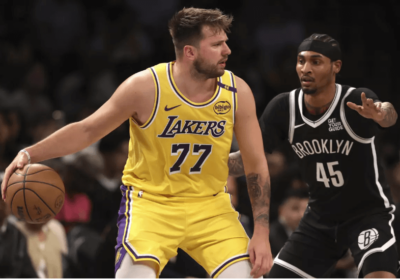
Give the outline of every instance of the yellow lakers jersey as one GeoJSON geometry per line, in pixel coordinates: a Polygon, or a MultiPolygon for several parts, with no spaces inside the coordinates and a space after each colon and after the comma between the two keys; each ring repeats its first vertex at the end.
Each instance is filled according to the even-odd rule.
{"type": "Polygon", "coordinates": [[[151,116],[147,122],[140,126],[136,123],[134,119],[130,117],[130,141],[128,159],[123,174],[122,181],[125,186],[133,186],[146,192],[164,195],[190,197],[201,197],[213,195],[224,190],[228,175],[228,159],[231,146],[237,100],[234,74],[227,70],[221,77],[217,78],[217,88],[211,99],[202,103],[196,103],[189,100],[181,93],[177,87],[172,74],[172,66],[174,62],[170,63],[163,63],[149,68],[154,80],[156,91],[155,102],[151,116]]]}

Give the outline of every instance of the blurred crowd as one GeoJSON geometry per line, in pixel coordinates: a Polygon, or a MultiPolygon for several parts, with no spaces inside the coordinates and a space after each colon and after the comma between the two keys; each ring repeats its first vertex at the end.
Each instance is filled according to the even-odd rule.
{"type": "MultiPolygon", "coordinates": [[[[167,26],[168,19],[182,7],[220,8],[224,12],[233,14],[235,19],[228,44],[233,51],[226,67],[248,82],[253,91],[259,117],[269,101],[277,94],[300,87],[295,71],[296,51],[300,42],[313,33],[327,33],[340,42],[343,53],[343,68],[337,82],[357,87],[369,87],[384,101],[390,101],[400,111],[400,97],[397,93],[398,65],[400,61],[398,21],[400,17],[400,4],[395,1],[372,1],[354,6],[343,0],[320,1],[310,0],[305,4],[298,0],[241,1],[234,5],[230,0],[96,0],[2,0],[0,7],[0,175],[20,149],[37,142],[69,123],[81,120],[93,112],[110,97],[119,84],[132,74],[159,63],[174,60],[175,54],[167,26]]],[[[117,233],[116,221],[121,197],[120,187],[122,171],[126,160],[129,140],[128,123],[124,124],[97,143],[76,154],[43,162],[58,171],[65,183],[66,195],[64,206],[56,218],[44,225],[31,225],[15,219],[9,212],[4,203],[0,201],[0,277],[82,278],[87,277],[114,278],[114,249],[117,233]]],[[[284,146],[268,157],[272,188],[271,209],[271,246],[274,257],[299,223],[307,203],[307,185],[301,180],[295,160],[288,147],[284,146]]],[[[378,140],[395,203],[400,203],[399,125],[383,131],[378,140]]],[[[234,207],[241,213],[241,221],[249,236],[252,236],[252,216],[245,178],[227,178],[234,207]]],[[[177,256],[171,260],[160,277],[208,277],[205,271],[180,249],[177,256]]],[[[337,264],[334,277],[354,277],[354,265],[350,253],[337,264]]],[[[397,220],[394,224],[396,233],[400,233],[400,226],[397,220]]],[[[238,149],[237,143],[233,141],[232,152],[238,149]]]]}

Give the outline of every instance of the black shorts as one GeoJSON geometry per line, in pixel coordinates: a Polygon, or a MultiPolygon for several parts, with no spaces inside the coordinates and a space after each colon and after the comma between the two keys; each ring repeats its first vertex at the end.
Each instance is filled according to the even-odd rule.
{"type": "Polygon", "coordinates": [[[288,277],[320,278],[329,277],[339,259],[344,256],[349,249],[353,255],[358,271],[358,276],[362,277],[372,272],[379,271],[385,271],[390,272],[397,276],[398,258],[396,246],[396,242],[392,225],[394,218],[393,211],[389,213],[381,213],[349,220],[343,223],[330,223],[320,219],[317,214],[308,207],[298,228],[291,236],[274,261],[274,265],[270,272],[269,277],[273,278],[288,277]]]}

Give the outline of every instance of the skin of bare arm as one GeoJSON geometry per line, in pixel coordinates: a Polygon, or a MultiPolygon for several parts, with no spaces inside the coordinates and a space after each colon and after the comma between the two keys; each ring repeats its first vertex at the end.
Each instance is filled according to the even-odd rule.
{"type": "Polygon", "coordinates": [[[393,105],[389,102],[376,102],[375,104],[371,98],[367,98],[364,92],[361,95],[361,99],[362,105],[357,105],[352,102],[347,102],[348,107],[358,112],[362,116],[366,118],[374,120],[377,123],[382,127],[389,127],[394,125],[397,121],[398,115],[393,105]]]}
{"type": "MultiPolygon", "coordinates": [[[[77,152],[96,142],[122,124],[123,122],[132,117],[139,123],[143,123],[150,117],[155,99],[155,86],[151,74],[149,70],[145,70],[131,76],[120,85],[109,100],[105,103],[95,112],[84,120],[70,124],[60,129],[41,141],[25,149],[29,154],[31,158],[31,163],[40,162],[48,159],[60,157],[77,152]]],[[[20,152],[10,164],[5,171],[2,186],[2,197],[5,201],[5,192],[8,180],[16,168],[20,169],[24,166],[29,163],[26,153],[20,152]]]]}
{"type": "Polygon", "coordinates": [[[257,118],[254,99],[252,92],[248,85],[241,79],[237,77],[238,103],[238,107],[235,120],[235,133],[240,149],[247,180],[248,190],[252,206],[254,221],[254,233],[249,245],[249,251],[250,257],[253,267],[251,275],[256,278],[268,272],[272,266],[272,258],[269,241],[269,217],[270,195],[270,180],[267,162],[264,151],[261,132],[257,118]]]}

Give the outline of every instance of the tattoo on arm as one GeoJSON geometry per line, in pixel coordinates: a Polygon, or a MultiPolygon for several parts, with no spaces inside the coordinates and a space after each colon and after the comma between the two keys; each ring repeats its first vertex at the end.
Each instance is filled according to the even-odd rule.
{"type": "Polygon", "coordinates": [[[248,190],[251,202],[254,220],[254,223],[260,225],[264,227],[269,227],[269,217],[270,195],[270,183],[268,178],[265,183],[261,183],[261,176],[258,174],[252,173],[247,175],[247,180],[248,190]]]}
{"type": "Polygon", "coordinates": [[[395,124],[398,116],[396,111],[392,104],[388,102],[384,102],[383,104],[382,102],[381,109],[383,113],[384,111],[385,116],[383,120],[379,122],[379,126],[380,125],[383,127],[389,127],[395,124]]]}
{"type": "Polygon", "coordinates": [[[228,164],[229,170],[229,175],[235,177],[239,177],[244,175],[244,167],[240,151],[237,152],[233,153],[232,152],[229,156],[228,164]]]}

